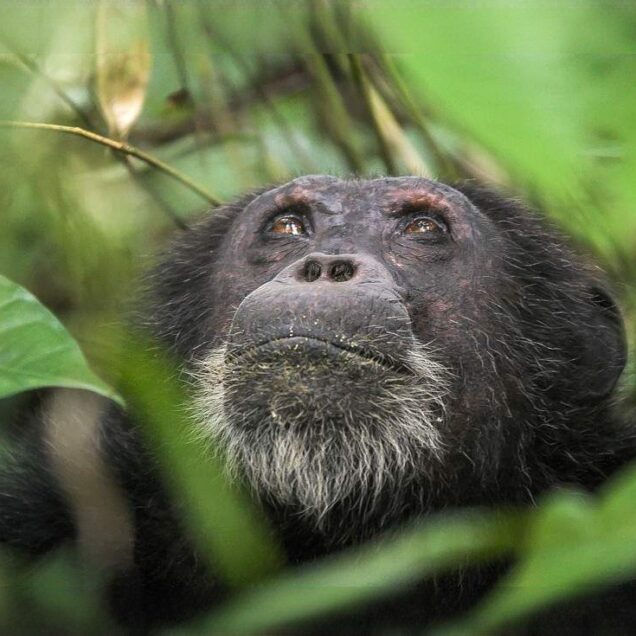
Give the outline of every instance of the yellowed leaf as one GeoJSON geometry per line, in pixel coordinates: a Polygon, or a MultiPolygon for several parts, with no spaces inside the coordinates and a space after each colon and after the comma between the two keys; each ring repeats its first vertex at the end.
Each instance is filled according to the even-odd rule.
{"type": "Polygon", "coordinates": [[[142,111],[151,67],[151,57],[148,33],[146,6],[144,2],[115,3],[103,0],[98,6],[96,25],[96,90],[98,102],[111,136],[122,139],[126,137],[142,111]]]}

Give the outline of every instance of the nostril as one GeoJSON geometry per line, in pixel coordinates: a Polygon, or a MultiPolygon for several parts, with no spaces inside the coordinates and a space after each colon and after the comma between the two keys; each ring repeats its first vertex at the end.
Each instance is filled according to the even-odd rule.
{"type": "Polygon", "coordinates": [[[329,273],[331,279],[336,282],[345,282],[351,279],[355,272],[355,268],[352,263],[344,261],[339,261],[332,264],[329,273]]]}
{"type": "Polygon", "coordinates": [[[305,263],[303,273],[303,277],[306,282],[312,282],[320,278],[322,272],[322,268],[319,262],[314,260],[310,260],[305,263]]]}

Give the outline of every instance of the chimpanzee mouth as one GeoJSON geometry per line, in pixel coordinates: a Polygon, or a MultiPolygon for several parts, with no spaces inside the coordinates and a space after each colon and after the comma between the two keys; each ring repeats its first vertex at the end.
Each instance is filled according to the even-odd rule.
{"type": "Polygon", "coordinates": [[[394,357],[386,355],[374,349],[372,350],[355,341],[342,339],[337,340],[329,339],[314,335],[291,335],[287,336],[278,336],[244,347],[227,352],[227,361],[232,364],[252,356],[257,357],[270,354],[284,357],[302,354],[308,360],[323,360],[327,358],[336,358],[344,356],[354,356],[370,363],[401,374],[412,374],[411,370],[394,357]]]}

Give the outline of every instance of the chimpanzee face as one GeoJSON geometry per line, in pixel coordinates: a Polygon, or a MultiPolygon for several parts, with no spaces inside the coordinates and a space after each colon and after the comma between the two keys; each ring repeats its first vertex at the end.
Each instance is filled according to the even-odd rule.
{"type": "Polygon", "coordinates": [[[353,496],[370,504],[390,483],[418,481],[443,465],[450,436],[445,412],[452,392],[458,397],[458,370],[482,364],[470,351],[472,341],[464,336],[481,311],[483,293],[499,283],[493,274],[498,238],[491,225],[463,195],[447,186],[419,178],[383,179],[369,182],[345,181],[329,177],[304,177],[258,196],[237,216],[219,251],[222,275],[214,275],[215,321],[225,342],[205,358],[199,370],[201,419],[205,428],[220,440],[233,466],[242,471],[259,494],[293,506],[320,519],[337,503],[353,496]]]}
{"type": "Polygon", "coordinates": [[[213,248],[208,246],[206,223],[192,229],[160,274],[168,292],[158,324],[194,363],[199,428],[223,450],[231,472],[245,479],[257,497],[311,519],[317,527],[331,519],[352,519],[343,510],[356,511],[354,524],[375,515],[396,516],[415,501],[424,506],[493,499],[491,493],[529,493],[532,478],[526,464],[546,431],[563,431],[563,441],[551,437],[545,443],[550,450],[573,443],[562,422],[568,418],[593,422],[599,405],[607,401],[626,358],[620,315],[595,276],[566,249],[552,230],[518,204],[476,190],[471,196],[479,205],[454,188],[422,178],[388,178],[366,181],[314,176],[300,178],[229,207],[213,248]]]}
{"type": "Polygon", "coordinates": [[[373,285],[374,294],[389,295],[406,310],[417,334],[429,339],[439,335],[445,324],[466,314],[475,303],[474,292],[493,278],[488,275],[498,254],[498,237],[489,221],[460,193],[445,185],[419,178],[400,178],[371,181],[344,181],[330,177],[304,177],[265,193],[253,200],[236,219],[220,251],[223,274],[217,296],[227,310],[223,315],[226,324],[235,318],[233,311],[252,292],[267,284],[258,294],[271,293],[282,299],[264,308],[271,323],[271,312],[287,311],[290,324],[280,324],[283,330],[302,319],[290,299],[324,305],[327,315],[321,328],[336,336],[332,298],[344,297],[343,314],[358,314],[357,302],[366,303],[364,290],[373,285]]]}

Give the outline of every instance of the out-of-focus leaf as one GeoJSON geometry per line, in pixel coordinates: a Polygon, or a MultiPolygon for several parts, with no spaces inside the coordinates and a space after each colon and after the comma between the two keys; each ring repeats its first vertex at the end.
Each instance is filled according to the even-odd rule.
{"type": "Polygon", "coordinates": [[[444,636],[488,634],[562,600],[585,593],[594,592],[604,586],[631,578],[636,572],[636,531],[634,497],[636,490],[636,470],[632,467],[606,487],[600,501],[582,493],[563,492],[551,496],[537,511],[532,519],[521,560],[477,609],[461,621],[435,632],[436,636],[444,636]]]}
{"type": "Polygon", "coordinates": [[[468,10],[463,6],[424,2],[388,7],[381,3],[370,3],[362,10],[383,38],[388,53],[401,67],[411,91],[432,108],[435,117],[459,130],[493,154],[511,176],[517,188],[526,189],[577,238],[592,245],[610,264],[624,267],[624,260],[633,260],[636,237],[636,217],[633,213],[634,175],[634,143],[636,127],[636,85],[627,78],[634,77],[633,33],[636,26],[636,12],[632,5],[599,6],[592,2],[563,4],[525,3],[485,3],[468,10]]]}
{"type": "Polygon", "coordinates": [[[113,391],[91,371],[77,343],[50,311],[40,304],[36,298],[23,288],[0,275],[0,398],[31,389],[52,386],[69,387],[91,390],[115,400],[122,401],[113,391]]]}
{"type": "Polygon", "coordinates": [[[68,550],[59,550],[38,563],[37,567],[18,573],[12,584],[19,585],[21,594],[26,597],[32,610],[28,619],[22,618],[24,625],[24,632],[16,629],[17,620],[12,626],[19,633],[62,633],[72,635],[89,634],[102,635],[114,633],[115,627],[109,620],[99,596],[102,585],[96,572],[88,569],[85,564],[78,562],[77,555],[68,550]]]}
{"type": "Polygon", "coordinates": [[[406,529],[398,536],[373,543],[343,555],[325,560],[318,564],[269,582],[266,586],[249,592],[227,604],[208,618],[194,624],[189,628],[174,630],[173,634],[250,634],[275,631],[283,626],[314,618],[347,608],[353,608],[409,586],[417,581],[462,565],[480,563],[509,553],[522,543],[522,516],[514,513],[496,513],[477,511],[466,511],[459,514],[430,520],[427,524],[406,529]]]}
{"type": "Polygon", "coordinates": [[[602,489],[602,497],[600,511],[601,522],[606,526],[609,532],[622,532],[625,528],[629,533],[636,532],[636,465],[626,468],[602,489]]]}
{"type": "Polygon", "coordinates": [[[405,132],[396,120],[383,98],[373,86],[368,87],[369,94],[370,108],[380,130],[393,154],[398,158],[410,174],[422,176],[431,176],[431,171],[409,139],[405,132]]]}
{"type": "Polygon", "coordinates": [[[131,410],[163,468],[167,484],[180,508],[197,546],[213,566],[215,572],[231,586],[238,586],[256,582],[276,571],[283,561],[282,553],[264,518],[242,491],[225,478],[222,462],[213,450],[194,438],[190,416],[191,399],[172,375],[174,370],[168,359],[137,342],[130,342],[123,357],[120,369],[125,395],[131,410]]]}
{"type": "Polygon", "coordinates": [[[145,98],[150,72],[151,58],[146,20],[146,3],[114,3],[107,1],[99,4],[97,13],[96,32],[96,89],[99,104],[111,135],[124,139],[141,112],[145,98]]]}
{"type": "Polygon", "coordinates": [[[522,181],[539,183],[551,193],[565,197],[584,161],[580,120],[580,104],[573,98],[575,77],[567,73],[563,63],[565,53],[562,32],[566,29],[570,9],[546,9],[529,4],[515,6],[494,4],[467,10],[463,7],[423,2],[417,7],[384,9],[377,5],[368,13],[385,39],[390,54],[398,54],[413,91],[427,99],[445,121],[461,126],[498,155],[522,181]]]}

